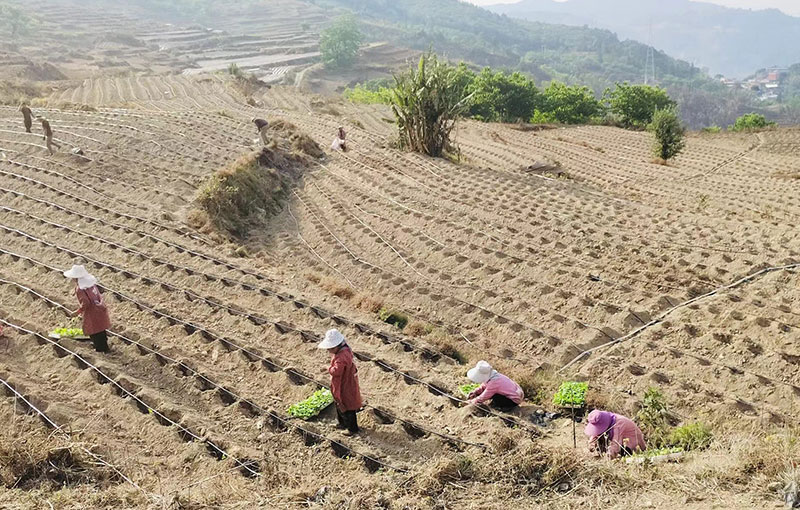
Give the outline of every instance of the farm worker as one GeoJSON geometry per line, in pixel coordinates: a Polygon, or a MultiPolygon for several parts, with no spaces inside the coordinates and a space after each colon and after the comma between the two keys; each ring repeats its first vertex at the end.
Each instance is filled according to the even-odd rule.
{"type": "Polygon", "coordinates": [[[70,315],[74,316],[83,315],[83,332],[90,337],[97,352],[109,352],[107,331],[110,327],[109,313],[102,296],[97,286],[97,279],[89,273],[83,265],[73,265],[71,269],[65,272],[63,276],[75,280],[75,293],[81,307],[70,315]]]}
{"type": "Polygon", "coordinates": [[[19,111],[22,113],[24,121],[24,125],[27,133],[31,133],[32,123],[33,119],[32,112],[28,105],[26,103],[22,103],[19,108],[19,111]]]}
{"type": "Polygon", "coordinates": [[[255,125],[259,133],[261,140],[265,147],[268,145],[269,141],[268,131],[269,125],[268,121],[258,118],[253,118],[252,121],[255,125]]]}
{"type": "Polygon", "coordinates": [[[334,140],[331,146],[331,150],[336,150],[347,151],[346,140],[346,133],[343,126],[339,126],[336,138],[334,140]]]}
{"type": "Polygon", "coordinates": [[[594,410],[587,416],[587,425],[584,432],[589,438],[589,449],[598,456],[605,454],[610,458],[615,458],[631,454],[636,451],[644,451],[646,446],[642,432],[636,424],[628,418],[608,411],[594,410]]]}
{"type": "Polygon", "coordinates": [[[336,405],[339,428],[347,429],[344,434],[350,436],[359,432],[356,412],[362,408],[362,401],[358,378],[358,372],[353,360],[353,354],[344,337],[337,329],[328,330],[323,340],[317,348],[326,349],[332,355],[328,372],[331,377],[331,391],[336,405]]]}
{"type": "Polygon", "coordinates": [[[481,404],[491,399],[490,407],[506,412],[511,410],[518,406],[524,399],[524,393],[520,386],[508,377],[494,370],[487,361],[479,361],[476,366],[467,372],[468,380],[481,385],[467,396],[471,404],[481,404]]]}
{"type": "Polygon", "coordinates": [[[51,156],[55,153],[53,147],[54,145],[58,148],[62,147],[53,140],[53,132],[49,123],[48,120],[42,117],[36,117],[41,121],[43,132],[43,138],[46,142],[47,148],[51,156]]]}

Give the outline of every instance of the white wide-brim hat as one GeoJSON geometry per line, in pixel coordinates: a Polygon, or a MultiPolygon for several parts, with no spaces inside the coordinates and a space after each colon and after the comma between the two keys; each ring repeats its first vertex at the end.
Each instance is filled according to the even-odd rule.
{"type": "Polygon", "coordinates": [[[85,278],[91,276],[90,274],[83,265],[73,265],[71,269],[68,270],[63,273],[65,277],[73,279],[78,279],[85,278]]]}
{"type": "Polygon", "coordinates": [[[467,371],[467,378],[475,383],[480,384],[487,382],[492,376],[495,372],[489,363],[482,360],[477,363],[475,367],[467,371]]]}
{"type": "Polygon", "coordinates": [[[345,338],[337,329],[332,329],[327,331],[325,337],[322,342],[318,343],[318,349],[330,349],[339,346],[345,342],[345,338]]]}

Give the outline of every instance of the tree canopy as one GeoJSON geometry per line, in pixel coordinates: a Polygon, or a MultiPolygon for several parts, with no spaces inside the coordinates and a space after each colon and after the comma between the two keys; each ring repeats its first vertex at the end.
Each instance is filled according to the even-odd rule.
{"type": "Polygon", "coordinates": [[[618,116],[621,123],[627,128],[645,128],[650,124],[656,111],[669,109],[677,106],[664,89],[647,85],[631,85],[627,83],[618,83],[615,89],[606,91],[605,95],[611,113],[618,116]]]}
{"type": "Polygon", "coordinates": [[[327,66],[340,68],[351,66],[356,60],[363,39],[356,18],[352,15],[345,15],[336,19],[332,26],[323,31],[320,38],[320,49],[323,61],[327,66]]]}

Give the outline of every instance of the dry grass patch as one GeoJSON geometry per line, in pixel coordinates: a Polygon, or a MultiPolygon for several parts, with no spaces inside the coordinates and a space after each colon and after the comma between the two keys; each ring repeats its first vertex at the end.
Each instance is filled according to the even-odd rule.
{"type": "Polygon", "coordinates": [[[350,287],[330,277],[325,277],[318,281],[319,285],[324,289],[333,295],[342,299],[349,300],[353,298],[356,292],[350,287]]]}

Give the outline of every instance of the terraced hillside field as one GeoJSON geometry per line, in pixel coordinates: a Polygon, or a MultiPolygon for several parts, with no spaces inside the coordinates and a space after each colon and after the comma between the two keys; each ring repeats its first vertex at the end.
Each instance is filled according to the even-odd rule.
{"type": "MultiPolygon", "coordinates": [[[[680,417],[726,422],[737,427],[792,425],[800,419],[798,252],[798,130],[785,129],[750,135],[692,136],[687,152],[668,168],[650,163],[648,135],[599,126],[529,132],[502,125],[465,123],[457,131],[463,162],[435,160],[394,150],[389,111],[320,100],[288,88],[273,87],[252,108],[230,83],[218,76],[151,75],[102,78],[61,92],[52,100],[95,105],[94,111],[44,109],[63,148],[50,157],[37,134],[26,134],[15,108],[0,107],[0,320],[3,330],[0,378],[5,391],[0,413],[21,434],[37,435],[50,428],[60,440],[77,442],[98,458],[90,480],[67,484],[71,505],[190,508],[248,502],[249,507],[413,508],[605,505],[635,507],[642,492],[660,508],[709,508],[702,478],[687,489],[694,499],[676,503],[675,488],[657,489],[660,477],[634,494],[562,479],[574,496],[517,487],[510,492],[488,479],[441,475],[447,462],[504,466],[529,444],[535,451],[572,449],[563,420],[545,421],[534,396],[514,414],[500,414],[466,407],[458,390],[469,364],[483,358],[516,377],[561,372],[558,379],[579,378],[630,414],[647,386],[660,386],[680,417]],[[252,116],[288,121],[327,148],[339,124],[346,124],[352,149],[314,162],[268,229],[253,236],[243,251],[212,233],[193,230],[189,216],[198,187],[214,172],[257,148],[252,116]],[[327,356],[314,348],[325,331],[335,326],[345,333],[355,352],[366,406],[360,417],[365,433],[343,438],[330,412],[310,424],[288,418],[286,408],[326,384],[327,356]],[[81,260],[99,279],[113,314],[110,355],[97,355],[87,343],[47,338],[47,331],[66,322],[75,300],[60,271],[81,260]],[[411,323],[402,331],[379,320],[378,308],[406,315],[411,323]],[[544,163],[554,170],[542,175],[530,169],[544,163]]],[[[750,508],[772,503],[763,491],[743,492],[729,486],[718,495],[727,507],[750,508]]],[[[0,504],[41,509],[45,493],[11,488],[0,493],[0,504]]],[[[710,458],[700,456],[684,468],[664,468],[662,475],[691,478],[710,458]]]]}

